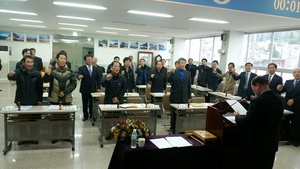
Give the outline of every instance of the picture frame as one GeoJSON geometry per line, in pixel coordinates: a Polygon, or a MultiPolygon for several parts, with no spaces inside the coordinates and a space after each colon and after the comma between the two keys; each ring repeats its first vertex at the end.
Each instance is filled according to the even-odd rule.
{"type": "Polygon", "coordinates": [[[145,52],[139,51],[138,54],[138,62],[140,59],[144,59],[147,66],[149,66],[152,70],[153,64],[153,52],[145,52]]]}
{"type": "Polygon", "coordinates": [[[13,41],[14,41],[24,42],[25,37],[24,39],[24,33],[21,33],[13,32],[13,41]]]}
{"type": "Polygon", "coordinates": [[[128,41],[120,41],[120,48],[128,48],[129,44],[128,45],[128,41]]]}
{"type": "Polygon", "coordinates": [[[110,40],[109,43],[109,47],[112,48],[118,48],[119,44],[119,41],[117,40],[110,40]]]}
{"type": "Polygon", "coordinates": [[[158,46],[158,50],[160,50],[165,51],[166,49],[166,44],[164,43],[159,43],[158,46]]]}
{"type": "Polygon", "coordinates": [[[50,35],[46,34],[39,34],[39,43],[49,43],[50,41],[50,35]]]}
{"type": "Polygon", "coordinates": [[[26,42],[37,42],[37,34],[26,34],[26,42]]]}
{"type": "Polygon", "coordinates": [[[11,39],[11,32],[0,31],[0,40],[9,41],[11,41],[12,37],[11,39]]]}
{"type": "Polygon", "coordinates": [[[157,50],[158,46],[157,43],[149,43],[149,50],[157,50]]]}
{"type": "Polygon", "coordinates": [[[130,49],[138,49],[138,42],[136,41],[131,41],[130,44],[130,49]]]}
{"type": "Polygon", "coordinates": [[[105,39],[99,39],[98,42],[98,46],[101,47],[107,47],[108,41],[105,39]]]}
{"type": "Polygon", "coordinates": [[[148,48],[148,42],[139,42],[139,49],[142,50],[147,50],[148,48]]]}

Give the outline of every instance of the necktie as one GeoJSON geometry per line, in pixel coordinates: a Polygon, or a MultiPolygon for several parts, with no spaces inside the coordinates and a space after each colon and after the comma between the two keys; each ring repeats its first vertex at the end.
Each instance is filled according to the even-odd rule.
{"type": "Polygon", "coordinates": [[[294,80],[294,86],[293,86],[295,90],[296,85],[298,84],[299,80],[294,80]]]}
{"type": "Polygon", "coordinates": [[[88,68],[88,69],[90,76],[91,78],[92,76],[92,70],[90,65],[88,68]]]}
{"type": "Polygon", "coordinates": [[[272,75],[269,75],[269,76],[268,80],[269,84],[272,79],[272,75]]]}
{"type": "Polygon", "coordinates": [[[248,85],[248,72],[246,72],[245,79],[245,84],[244,88],[247,89],[248,85]]]}

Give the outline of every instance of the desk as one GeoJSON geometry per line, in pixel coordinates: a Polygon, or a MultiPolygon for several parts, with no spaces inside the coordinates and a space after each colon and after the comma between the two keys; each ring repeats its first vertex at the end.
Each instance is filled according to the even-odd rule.
{"type": "Polygon", "coordinates": [[[40,140],[49,140],[68,139],[72,140],[72,150],[75,151],[75,113],[77,110],[77,106],[63,106],[63,110],[58,110],[48,109],[49,106],[32,106],[29,110],[25,110],[17,111],[16,108],[3,108],[0,113],[4,115],[4,139],[5,147],[3,151],[4,155],[10,150],[12,145],[12,141],[17,141],[40,140]],[[37,120],[31,121],[27,119],[31,117],[36,117],[37,120]],[[28,115],[24,117],[26,118],[21,118],[22,115],[28,115]],[[31,131],[26,131],[28,127],[31,131]],[[26,132],[19,132],[23,130],[26,132]],[[65,117],[68,116],[68,118],[65,117]]]}
{"type": "Polygon", "coordinates": [[[213,90],[209,89],[210,88],[200,86],[192,85],[191,86],[191,87],[193,90],[196,96],[203,97],[205,97],[206,96],[208,92],[213,92],[213,90]]]}
{"type": "Polygon", "coordinates": [[[243,97],[238,96],[234,96],[230,94],[227,94],[227,97],[226,94],[227,93],[219,92],[209,92],[210,96],[210,102],[214,102],[216,100],[222,101],[225,100],[239,100],[243,97]]]}
{"type": "Polygon", "coordinates": [[[145,104],[136,104],[135,103],[136,108],[122,108],[121,106],[135,105],[133,104],[121,104],[119,108],[115,107],[118,105],[104,104],[99,104],[98,109],[99,107],[100,123],[100,134],[99,138],[101,149],[103,146],[103,136],[108,133],[104,133],[107,131],[109,132],[114,123],[122,119],[126,120],[128,118],[135,119],[139,119],[145,122],[148,128],[152,131],[153,131],[154,135],[156,134],[156,128],[157,120],[156,116],[158,111],[160,110],[159,106],[152,104],[148,104],[147,108],[146,109],[145,104]]]}
{"type": "Polygon", "coordinates": [[[127,143],[119,141],[117,142],[113,153],[110,162],[108,169],[135,169],[139,168],[146,169],[180,169],[178,168],[187,169],[194,169],[198,168],[205,169],[214,169],[221,168],[220,164],[221,154],[217,145],[202,145],[192,139],[188,139],[185,135],[167,135],[168,137],[175,136],[181,136],[186,139],[190,140],[194,145],[190,147],[172,148],[164,149],[159,149],[148,139],[167,137],[165,136],[150,136],[146,138],[146,143],[144,148],[130,149],[130,143],[127,143]]]}
{"type": "Polygon", "coordinates": [[[178,133],[179,131],[184,132],[185,130],[189,130],[204,129],[206,118],[207,117],[204,118],[200,116],[197,118],[198,117],[193,115],[206,115],[207,107],[213,105],[213,103],[190,103],[190,107],[187,106],[187,104],[171,104],[169,105],[175,109],[176,118],[175,129],[175,133],[178,133]],[[188,120],[188,125],[186,128],[184,125],[184,121],[185,121],[188,120]],[[191,120],[192,120],[194,124],[194,128],[190,126],[191,120]],[[202,127],[199,123],[201,120],[203,124],[202,127]],[[179,124],[183,124],[180,126],[179,126],[179,124]],[[180,116],[183,115],[185,116],[180,116]],[[180,128],[180,127],[181,127],[181,131],[180,128]]]}

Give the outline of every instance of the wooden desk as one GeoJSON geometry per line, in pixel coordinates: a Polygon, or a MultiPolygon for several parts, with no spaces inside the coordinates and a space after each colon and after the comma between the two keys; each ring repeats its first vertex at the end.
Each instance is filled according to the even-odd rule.
{"type": "Polygon", "coordinates": [[[175,133],[182,132],[183,132],[186,130],[195,130],[204,129],[205,124],[201,127],[196,125],[196,120],[202,120],[206,121],[206,118],[204,119],[200,117],[198,118],[196,118],[196,116],[191,117],[193,118],[189,118],[189,116],[196,115],[206,115],[207,107],[213,105],[213,103],[199,103],[195,104],[198,106],[191,106],[195,103],[191,103],[190,107],[189,108],[187,104],[171,104],[169,105],[175,109],[176,118],[175,129],[175,133]],[[191,126],[185,127],[183,125],[181,131],[180,129],[179,122],[182,118],[183,121],[188,118],[187,117],[191,120],[193,120],[194,126],[195,127],[189,127],[191,126]],[[185,115],[183,116],[180,115],[185,115]]]}
{"type": "Polygon", "coordinates": [[[107,104],[99,104],[98,109],[99,107],[100,123],[100,134],[99,138],[101,149],[104,145],[103,140],[103,136],[105,136],[106,132],[110,132],[111,127],[113,126],[115,122],[120,120],[123,119],[125,120],[129,118],[134,119],[138,119],[144,121],[149,129],[154,132],[154,136],[156,133],[156,129],[157,119],[156,117],[157,113],[160,109],[160,107],[156,105],[152,104],[148,104],[147,108],[146,109],[145,104],[134,104],[138,107],[134,108],[122,108],[123,105],[125,107],[131,105],[135,105],[133,104],[121,104],[119,109],[118,107],[117,109],[117,105],[107,104]]]}
{"type": "Polygon", "coordinates": [[[149,169],[176,169],[180,168],[187,169],[194,169],[198,168],[205,169],[216,169],[221,168],[220,164],[221,158],[218,145],[203,145],[193,140],[188,138],[184,135],[161,135],[159,136],[150,136],[146,138],[146,142],[145,147],[141,148],[131,149],[130,147],[130,143],[127,143],[119,141],[117,142],[110,161],[108,169],[132,169],[136,168],[149,169]],[[163,149],[159,149],[148,139],[163,138],[167,136],[169,137],[176,136],[181,136],[186,139],[193,143],[193,146],[187,147],[173,148],[163,149]]]}
{"type": "Polygon", "coordinates": [[[227,94],[227,97],[226,94],[227,93],[217,92],[209,92],[210,96],[210,102],[214,102],[216,100],[222,101],[225,100],[241,100],[242,97],[238,96],[234,96],[230,94],[227,94]]]}
{"type": "Polygon", "coordinates": [[[16,107],[10,108],[6,107],[2,109],[0,113],[4,115],[4,140],[5,146],[3,151],[4,155],[10,150],[12,145],[12,141],[18,141],[41,140],[49,140],[68,139],[72,140],[72,150],[75,151],[75,113],[77,110],[77,106],[63,106],[63,110],[58,110],[48,109],[49,106],[33,106],[28,110],[22,110],[18,111],[16,107]],[[25,133],[19,131],[21,130],[25,130],[25,133]],[[31,128],[28,133],[27,128],[31,128]]]}

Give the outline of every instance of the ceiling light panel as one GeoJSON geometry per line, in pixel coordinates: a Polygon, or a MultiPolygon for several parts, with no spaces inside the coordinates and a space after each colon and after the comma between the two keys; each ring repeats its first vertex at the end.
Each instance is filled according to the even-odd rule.
{"type": "Polygon", "coordinates": [[[114,30],[125,31],[129,31],[129,29],[121,28],[107,27],[101,27],[104,29],[114,30]]]}
{"type": "Polygon", "coordinates": [[[5,13],[19,14],[24,15],[38,15],[38,14],[30,12],[16,11],[10,10],[0,9],[0,12],[5,13]]]}
{"type": "Polygon", "coordinates": [[[145,15],[149,16],[164,17],[169,18],[173,17],[173,15],[158,13],[148,12],[144,11],[130,10],[128,11],[127,12],[127,13],[134,14],[145,15]]]}
{"type": "Polygon", "coordinates": [[[72,16],[57,15],[56,17],[61,18],[71,19],[82,20],[91,21],[95,21],[95,19],[91,18],[80,17],[72,16]]]}
{"type": "Polygon", "coordinates": [[[43,21],[35,20],[19,19],[17,18],[11,18],[8,20],[15,21],[26,22],[39,23],[43,23],[43,21]]]}
{"type": "Polygon", "coordinates": [[[20,24],[20,26],[29,27],[43,28],[48,28],[46,26],[38,25],[30,25],[24,24],[20,24]]]}
{"type": "Polygon", "coordinates": [[[111,34],[119,34],[117,32],[113,32],[101,31],[94,31],[98,33],[111,34]]]}
{"type": "Polygon", "coordinates": [[[65,23],[57,23],[60,25],[74,26],[81,27],[88,27],[88,25],[77,24],[65,23]]]}
{"type": "Polygon", "coordinates": [[[212,23],[223,24],[228,24],[229,22],[221,20],[217,20],[202,18],[191,18],[187,20],[195,21],[206,22],[212,23]]]}
{"type": "Polygon", "coordinates": [[[63,27],[59,27],[59,29],[66,30],[79,31],[85,31],[82,29],[71,28],[63,27]]]}
{"type": "Polygon", "coordinates": [[[149,35],[137,34],[129,34],[127,35],[132,36],[145,37],[149,37],[149,35]]]}
{"type": "Polygon", "coordinates": [[[64,2],[53,2],[54,5],[66,6],[71,7],[83,8],[92,9],[101,10],[105,10],[108,8],[104,7],[95,5],[83,4],[76,3],[64,2]]]}

